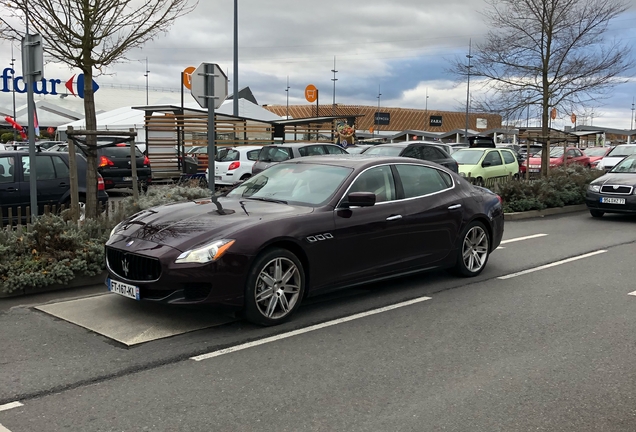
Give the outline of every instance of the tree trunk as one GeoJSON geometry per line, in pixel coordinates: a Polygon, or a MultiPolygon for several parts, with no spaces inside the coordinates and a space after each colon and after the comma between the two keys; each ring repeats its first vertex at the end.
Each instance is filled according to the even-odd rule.
{"type": "MultiPolygon", "coordinates": [[[[87,162],[85,214],[86,218],[95,218],[98,213],[97,186],[97,150],[96,146],[97,138],[94,134],[86,136],[87,150],[87,162]]],[[[94,94],[92,86],[92,68],[83,69],[84,77],[84,99],[85,123],[87,131],[95,131],[97,130],[94,94]]]]}

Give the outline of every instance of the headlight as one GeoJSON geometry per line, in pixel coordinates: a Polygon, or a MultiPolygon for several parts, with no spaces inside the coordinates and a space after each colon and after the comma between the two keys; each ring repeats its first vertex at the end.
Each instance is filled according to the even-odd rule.
{"type": "Polygon", "coordinates": [[[218,259],[234,244],[235,240],[225,239],[221,239],[200,247],[186,251],[179,255],[174,263],[206,263],[214,261],[218,259]]]}
{"type": "Polygon", "coordinates": [[[589,191],[599,193],[601,188],[601,185],[597,184],[590,184],[588,187],[588,189],[589,191]]]}
{"type": "Polygon", "coordinates": [[[466,174],[462,172],[458,173],[461,175],[459,176],[466,177],[466,174]]]}
{"type": "Polygon", "coordinates": [[[595,168],[600,170],[604,170],[604,165],[602,161],[599,161],[595,168]]]}

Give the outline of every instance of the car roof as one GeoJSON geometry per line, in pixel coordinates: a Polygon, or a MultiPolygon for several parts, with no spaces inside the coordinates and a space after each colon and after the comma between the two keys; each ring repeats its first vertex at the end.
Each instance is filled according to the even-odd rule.
{"type": "MultiPolygon", "coordinates": [[[[233,145],[231,146],[220,146],[216,148],[221,149],[221,148],[232,149],[240,149],[249,151],[253,150],[260,149],[264,146],[262,145],[253,145],[255,146],[247,145],[233,145]]],[[[207,146],[203,146],[201,147],[205,147],[207,146]]]]}
{"type": "Polygon", "coordinates": [[[353,168],[363,168],[390,163],[402,164],[407,163],[438,167],[438,165],[424,160],[394,156],[384,156],[368,155],[362,153],[360,154],[336,154],[305,157],[287,160],[279,163],[283,164],[298,163],[332,165],[353,168]]]}
{"type": "Polygon", "coordinates": [[[302,143],[276,143],[264,145],[263,147],[281,147],[298,148],[310,145],[329,145],[333,146],[337,144],[335,144],[327,142],[306,142],[302,143]]]}

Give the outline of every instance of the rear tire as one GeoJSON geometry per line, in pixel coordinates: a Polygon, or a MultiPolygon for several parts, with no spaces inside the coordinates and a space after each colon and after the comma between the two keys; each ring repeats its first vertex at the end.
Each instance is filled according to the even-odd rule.
{"type": "Polygon", "coordinates": [[[250,270],[245,290],[245,318],[252,323],[264,326],[273,326],[287,321],[299,306],[305,292],[305,274],[300,260],[288,250],[280,248],[272,248],[259,255],[250,270]]]}
{"type": "Polygon", "coordinates": [[[591,209],[589,210],[592,217],[597,218],[602,218],[605,213],[604,211],[591,209]]]}
{"type": "Polygon", "coordinates": [[[461,242],[454,270],[456,274],[466,277],[473,277],[478,275],[482,272],[486,265],[490,254],[490,237],[484,224],[478,221],[472,221],[464,230],[461,236],[461,242]]]}

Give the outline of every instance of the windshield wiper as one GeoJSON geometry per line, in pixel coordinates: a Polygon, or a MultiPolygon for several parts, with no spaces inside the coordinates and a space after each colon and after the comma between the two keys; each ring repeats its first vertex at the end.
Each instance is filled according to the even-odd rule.
{"type": "Polygon", "coordinates": [[[250,196],[252,197],[245,197],[245,198],[253,200],[256,200],[268,202],[278,203],[287,205],[289,203],[286,201],[282,200],[273,198],[263,197],[256,197],[250,196]]]}

